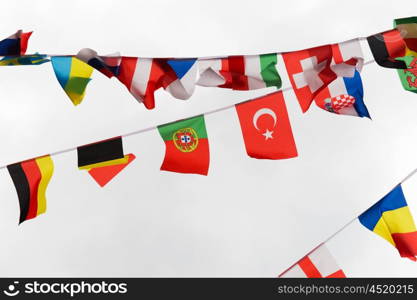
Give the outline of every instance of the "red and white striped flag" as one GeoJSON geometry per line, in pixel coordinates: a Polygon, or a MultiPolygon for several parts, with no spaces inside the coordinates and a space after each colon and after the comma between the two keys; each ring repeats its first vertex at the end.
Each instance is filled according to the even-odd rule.
{"type": "Polygon", "coordinates": [[[165,73],[164,71],[155,59],[149,58],[126,57],[122,57],[119,72],[117,78],[127,87],[129,91],[139,102],[143,102],[146,108],[151,109],[155,107],[154,92],[162,86],[162,80],[165,73]]]}
{"type": "Polygon", "coordinates": [[[346,278],[346,276],[341,268],[337,264],[334,258],[329,251],[325,245],[326,244],[321,244],[300,260],[295,264],[285,271],[278,276],[279,277],[306,278],[346,278]]]}
{"type": "Polygon", "coordinates": [[[209,87],[214,87],[214,86],[236,90],[251,90],[264,88],[274,86],[279,89],[282,83],[277,68],[277,53],[270,54],[237,56],[230,56],[223,58],[198,59],[199,71],[199,78],[197,85],[209,87]]]}

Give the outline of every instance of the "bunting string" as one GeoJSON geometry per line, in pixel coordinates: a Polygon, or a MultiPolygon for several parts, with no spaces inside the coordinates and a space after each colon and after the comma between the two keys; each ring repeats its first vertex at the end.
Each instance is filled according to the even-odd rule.
{"type": "MultiPolygon", "coordinates": [[[[278,91],[276,91],[251,99],[242,101],[235,104],[225,106],[225,107],[218,108],[208,111],[195,115],[183,118],[185,119],[194,118],[200,115],[209,115],[224,111],[226,110],[233,109],[236,105],[251,102],[267,96],[275,95],[279,93],[289,91],[294,89],[291,87],[285,87],[278,91]]],[[[167,123],[162,124],[148,127],[130,132],[125,134],[120,135],[120,137],[124,138],[135,135],[150,131],[155,130],[160,126],[166,125],[168,124],[178,122],[184,119],[177,119],[179,120],[174,120],[167,123]]],[[[77,150],[78,147],[81,147],[85,145],[80,145],[82,146],[77,146],[53,152],[50,152],[50,155],[53,156],[66,153],[68,152],[77,150]]],[[[372,59],[363,64],[364,66],[376,62],[372,59]]],[[[1,165],[0,169],[6,168],[8,165],[1,165]]],[[[109,137],[112,138],[114,137],[109,137]]],[[[98,142],[100,141],[95,141],[98,142]]],[[[27,158],[30,159],[32,158],[27,158]]]]}
{"type": "MultiPolygon", "coordinates": [[[[0,42],[0,66],[37,65],[50,62],[59,84],[74,105],[81,105],[94,69],[109,78],[114,77],[125,86],[131,95],[148,109],[155,108],[154,92],[162,88],[175,98],[185,100],[192,96],[196,86],[223,88],[242,91],[275,87],[277,91],[252,99],[204,112],[200,114],[171,122],[141,129],[102,141],[57,151],[47,155],[0,167],[8,169],[17,193],[20,209],[19,224],[46,212],[46,190],[54,169],[51,156],[77,150],[78,168],[87,172],[102,188],[135,159],[134,153],[124,154],[122,138],[157,129],[165,145],[165,156],[160,169],[171,172],[207,175],[210,161],[209,147],[205,116],[234,108],[238,116],[247,155],[253,158],[275,160],[292,158],[298,155],[283,95],[285,91],[293,90],[303,113],[308,111],[313,102],[321,109],[336,114],[371,118],[365,103],[361,72],[363,66],[375,62],[381,67],[396,69],[404,90],[417,93],[417,17],[395,19],[393,29],[369,36],[292,52],[188,58],[153,58],[122,56],[118,53],[103,56],[91,49],[82,49],[75,55],[25,54],[31,34],[20,31],[0,42]],[[278,54],[282,58],[291,86],[283,88],[278,68],[278,54]],[[374,58],[365,62],[362,42],[366,41],[374,58]]],[[[377,234],[396,247],[401,257],[417,260],[417,230],[401,186],[417,172],[416,168],[385,196],[362,214],[347,223],[283,273],[279,277],[347,277],[325,245],[357,220],[369,230],[377,234]]]]}

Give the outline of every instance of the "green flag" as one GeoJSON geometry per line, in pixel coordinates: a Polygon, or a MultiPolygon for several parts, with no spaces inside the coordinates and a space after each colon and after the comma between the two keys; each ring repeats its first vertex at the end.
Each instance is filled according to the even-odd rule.
{"type": "Polygon", "coordinates": [[[401,60],[405,62],[407,66],[407,69],[398,69],[397,71],[399,75],[402,85],[405,90],[417,93],[417,57],[411,56],[405,56],[403,57],[397,58],[397,60],[401,60]]]}
{"type": "Polygon", "coordinates": [[[399,31],[405,45],[405,52],[403,57],[395,58],[406,63],[407,69],[397,69],[402,85],[405,90],[417,93],[417,17],[408,17],[394,20],[394,27],[399,31]]]}

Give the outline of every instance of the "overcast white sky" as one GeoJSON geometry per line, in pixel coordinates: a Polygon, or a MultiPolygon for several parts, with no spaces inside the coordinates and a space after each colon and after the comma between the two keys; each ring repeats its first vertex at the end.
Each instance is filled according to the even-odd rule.
{"type": "MultiPolygon", "coordinates": [[[[366,103],[373,120],[333,115],[314,107],[303,115],[292,91],[284,93],[299,154],[299,158],[280,161],[260,161],[247,157],[234,109],[207,116],[206,123],[210,142],[211,160],[209,176],[187,175],[158,171],[164,155],[164,144],[156,130],[124,139],[125,153],[134,153],[138,158],[106,187],[101,189],[86,173],[77,169],[75,152],[54,156],[55,172],[47,192],[48,212],[36,219],[17,227],[19,211],[16,193],[6,169],[0,169],[0,231],[4,245],[0,249],[0,276],[276,276],[321,242],[374,203],[417,166],[417,95],[403,91],[396,72],[370,64],[362,72],[366,103]]],[[[27,53],[75,54],[80,48],[89,47],[103,54],[119,51],[125,56],[198,56],[263,53],[294,50],[365,36],[391,28],[393,18],[417,15],[417,2],[379,1],[287,1],[217,1],[33,1],[3,2],[2,36],[6,37],[19,29],[34,31],[27,53]]],[[[0,69],[0,140],[0,165],[6,164],[111,137],[229,105],[273,90],[242,92],[199,87],[189,101],[176,100],[163,91],[156,93],[157,109],[149,111],[135,101],[122,85],[95,72],[83,103],[74,108],[56,80],[50,64],[30,67],[5,67],[0,69]]],[[[348,276],[417,276],[417,265],[399,257],[389,244],[360,226],[352,226],[328,245],[348,276]]],[[[290,86],[281,60],[279,70],[285,86],[290,86]]],[[[417,217],[417,197],[408,201],[413,213],[417,217]]]]}

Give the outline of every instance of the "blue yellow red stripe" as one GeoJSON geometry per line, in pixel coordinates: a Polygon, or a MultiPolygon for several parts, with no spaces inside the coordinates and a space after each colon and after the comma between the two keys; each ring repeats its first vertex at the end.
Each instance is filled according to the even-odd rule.
{"type": "Polygon", "coordinates": [[[397,248],[401,256],[416,260],[415,256],[417,255],[417,230],[412,216],[405,198],[401,185],[399,185],[365,212],[359,216],[360,223],[367,228],[380,236],[397,248]]]}

